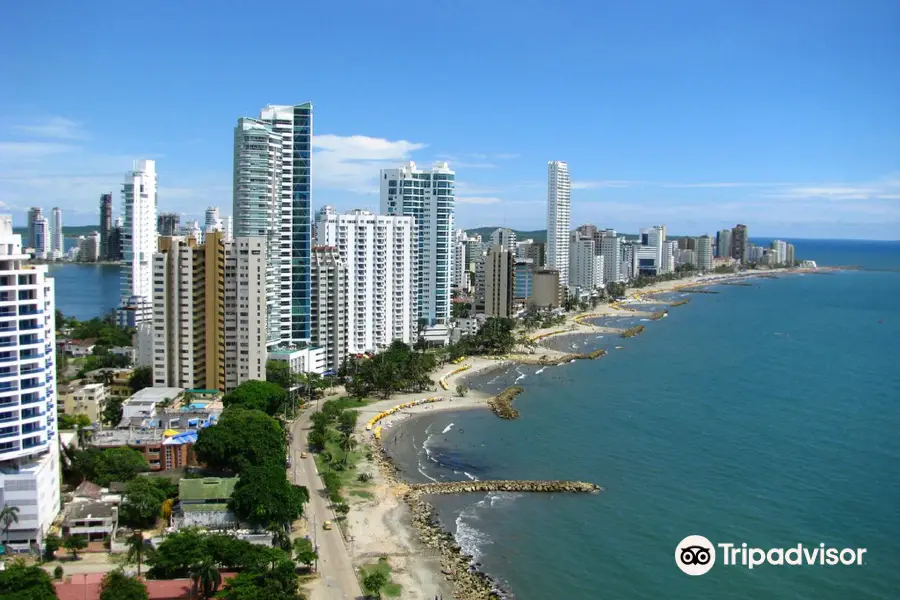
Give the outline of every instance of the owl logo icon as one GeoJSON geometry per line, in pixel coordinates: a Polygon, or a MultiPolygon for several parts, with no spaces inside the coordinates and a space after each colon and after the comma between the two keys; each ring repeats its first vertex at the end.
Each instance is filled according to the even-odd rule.
{"type": "Polygon", "coordinates": [[[690,535],[677,544],[675,552],[675,563],[685,573],[692,576],[697,576],[705,574],[714,566],[716,557],[714,544],[704,536],[690,535]]]}

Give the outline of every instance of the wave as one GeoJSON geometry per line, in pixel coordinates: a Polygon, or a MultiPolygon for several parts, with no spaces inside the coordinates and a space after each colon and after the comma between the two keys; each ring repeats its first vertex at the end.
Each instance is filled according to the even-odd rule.
{"type": "Polygon", "coordinates": [[[453,427],[455,425],[452,422],[444,428],[441,433],[444,434],[448,433],[453,427]]]}
{"type": "Polygon", "coordinates": [[[455,538],[463,554],[467,554],[473,556],[473,562],[477,562],[482,555],[483,546],[487,545],[492,543],[490,537],[485,533],[474,526],[473,522],[478,520],[474,505],[462,511],[455,521],[456,527],[455,538]]]}
{"type": "Polygon", "coordinates": [[[640,321],[645,322],[651,321],[650,320],[650,319],[643,318],[641,319],[640,320],[640,321]]]}
{"type": "Polygon", "coordinates": [[[544,366],[535,372],[535,375],[537,375],[543,372],[546,368],[546,366],[544,366]]]}
{"type": "Polygon", "coordinates": [[[522,373],[515,379],[514,384],[518,383],[518,382],[526,377],[526,374],[522,373]]]}

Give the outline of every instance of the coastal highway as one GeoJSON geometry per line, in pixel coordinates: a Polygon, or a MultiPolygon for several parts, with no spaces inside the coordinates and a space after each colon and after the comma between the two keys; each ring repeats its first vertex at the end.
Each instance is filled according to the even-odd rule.
{"type": "Polygon", "coordinates": [[[335,516],[329,505],[322,481],[316,469],[314,460],[311,454],[305,459],[301,459],[301,453],[307,449],[306,439],[310,424],[311,409],[307,409],[289,426],[292,438],[290,449],[291,463],[287,473],[293,483],[306,486],[309,491],[310,501],[305,507],[305,513],[309,523],[309,535],[318,547],[319,558],[318,563],[319,580],[310,587],[310,600],[357,600],[364,597],[341,533],[336,524],[331,530],[323,530],[323,524],[326,520],[335,521],[335,516]]]}

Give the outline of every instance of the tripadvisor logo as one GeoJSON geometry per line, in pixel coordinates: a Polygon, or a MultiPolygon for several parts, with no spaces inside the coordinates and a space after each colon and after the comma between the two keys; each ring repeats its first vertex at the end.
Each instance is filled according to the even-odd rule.
{"type": "Polygon", "coordinates": [[[716,564],[718,555],[723,566],[739,566],[751,569],[767,564],[777,566],[790,566],[809,565],[813,566],[856,565],[864,565],[863,556],[868,551],[864,548],[842,548],[826,547],[824,542],[812,547],[801,544],[787,548],[776,548],[766,549],[751,547],[746,543],[723,543],[713,544],[706,536],[690,535],[685,538],[675,547],[675,564],[686,574],[696,576],[705,574],[716,564]]]}

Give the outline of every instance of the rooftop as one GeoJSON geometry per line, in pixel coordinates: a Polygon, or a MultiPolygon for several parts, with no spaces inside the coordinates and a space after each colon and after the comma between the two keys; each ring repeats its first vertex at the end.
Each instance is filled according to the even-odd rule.
{"type": "Polygon", "coordinates": [[[156,402],[161,402],[167,399],[175,399],[184,392],[184,388],[166,387],[149,387],[141,390],[132,395],[126,402],[131,403],[136,401],[141,403],[149,401],[156,402]]]}
{"type": "Polygon", "coordinates": [[[179,482],[179,499],[182,501],[221,500],[230,498],[233,491],[238,481],[238,477],[226,478],[209,477],[201,479],[181,479],[179,482]]]}
{"type": "Polygon", "coordinates": [[[65,522],[88,520],[96,520],[112,518],[116,512],[115,505],[110,502],[95,501],[91,500],[68,503],[65,509],[65,522]]]}

